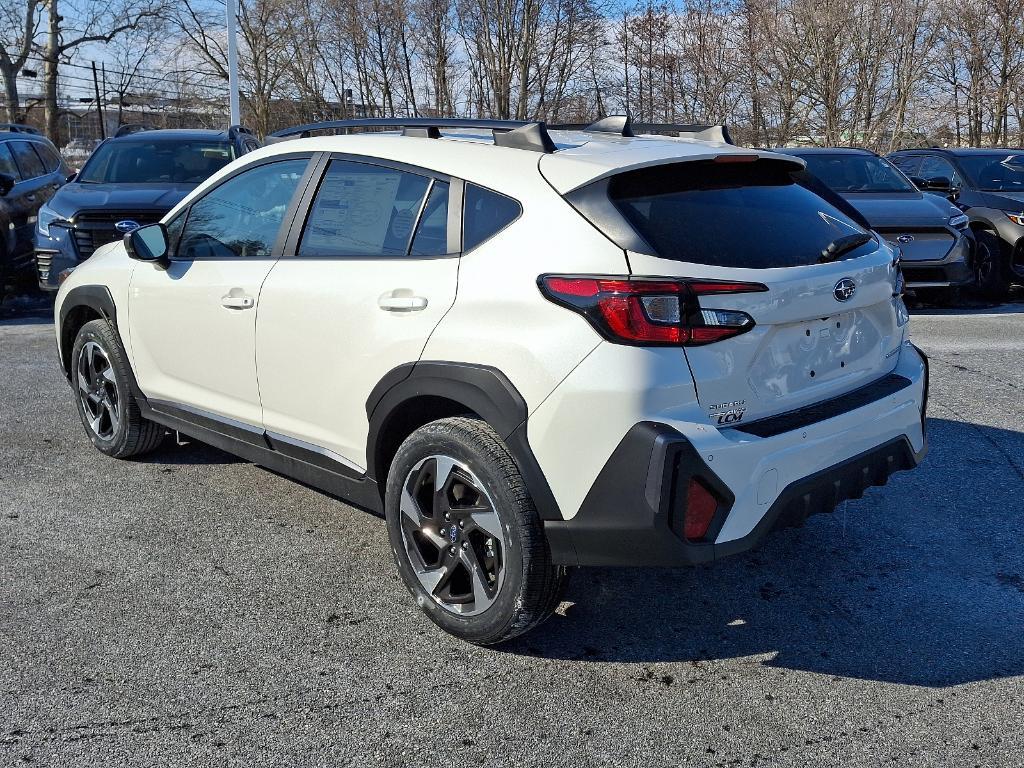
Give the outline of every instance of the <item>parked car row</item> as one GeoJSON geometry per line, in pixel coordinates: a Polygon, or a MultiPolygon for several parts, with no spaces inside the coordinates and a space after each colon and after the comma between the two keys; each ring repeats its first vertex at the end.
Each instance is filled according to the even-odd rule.
{"type": "Polygon", "coordinates": [[[100,143],[88,157],[80,171],[75,174],[53,144],[43,136],[23,130],[0,132],[0,291],[36,283],[44,290],[56,291],[61,275],[91,256],[98,246],[114,241],[141,224],[156,222],[192,189],[229,162],[261,146],[250,130],[237,126],[225,130],[149,130],[127,125],[115,136],[100,143]]]}

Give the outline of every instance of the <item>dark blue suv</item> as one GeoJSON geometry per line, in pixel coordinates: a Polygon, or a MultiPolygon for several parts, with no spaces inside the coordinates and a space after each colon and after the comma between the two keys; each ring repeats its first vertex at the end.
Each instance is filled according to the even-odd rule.
{"type": "Polygon", "coordinates": [[[39,210],[35,238],[35,252],[39,286],[45,290],[57,291],[63,273],[85,260],[100,246],[119,239],[138,226],[156,222],[200,183],[232,160],[261,146],[255,136],[246,129],[235,126],[226,131],[191,129],[163,130],[137,130],[125,126],[116,136],[101,143],[78,174],[39,210]]]}

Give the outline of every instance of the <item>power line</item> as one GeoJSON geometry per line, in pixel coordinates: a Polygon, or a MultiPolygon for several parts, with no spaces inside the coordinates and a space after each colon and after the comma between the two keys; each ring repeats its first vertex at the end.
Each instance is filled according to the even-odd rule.
{"type": "MultiPolygon", "coordinates": [[[[107,66],[107,73],[130,79],[142,79],[151,81],[171,83],[177,85],[188,84],[187,76],[191,74],[207,78],[220,78],[217,74],[212,72],[199,70],[182,70],[175,73],[183,76],[179,78],[165,75],[147,74],[151,70],[144,70],[140,69],[133,72],[118,68],[107,66]]],[[[91,66],[70,62],[59,62],[58,69],[72,68],[91,71],[91,66]]],[[[225,84],[215,83],[209,84],[205,83],[200,87],[227,92],[229,87],[225,84]]],[[[46,59],[36,55],[31,55],[27,58],[41,64],[46,64],[46,59]]]]}

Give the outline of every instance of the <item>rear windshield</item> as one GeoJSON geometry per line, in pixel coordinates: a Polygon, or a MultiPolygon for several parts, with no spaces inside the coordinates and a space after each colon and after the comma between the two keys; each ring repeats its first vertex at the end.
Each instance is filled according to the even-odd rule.
{"type": "MultiPolygon", "coordinates": [[[[614,177],[609,184],[609,197],[657,256],[679,261],[725,267],[764,268],[800,266],[817,263],[828,246],[840,238],[867,232],[857,222],[835,206],[802,185],[789,164],[768,160],[745,163],[724,163],[712,161],[693,161],[631,171],[614,177]]],[[[872,241],[842,254],[841,259],[855,258],[875,250],[878,246],[872,241]]]]}
{"type": "Polygon", "coordinates": [[[76,180],[85,183],[163,183],[198,184],[235,158],[233,147],[229,142],[209,141],[140,140],[110,141],[100,145],[92,155],[76,180]]]}

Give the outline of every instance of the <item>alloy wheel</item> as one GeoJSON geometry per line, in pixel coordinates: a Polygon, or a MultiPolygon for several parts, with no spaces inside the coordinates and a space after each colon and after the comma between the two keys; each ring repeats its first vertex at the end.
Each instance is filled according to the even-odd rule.
{"type": "Polygon", "coordinates": [[[506,554],[508,550],[507,538],[493,502],[480,480],[463,464],[447,456],[433,455],[419,461],[408,474],[403,485],[400,507],[402,540],[414,573],[425,592],[447,611],[464,616],[480,614],[495,602],[504,580],[506,554]]]}
{"type": "Polygon", "coordinates": [[[103,440],[111,440],[117,432],[122,418],[122,402],[118,392],[116,378],[108,356],[100,345],[93,341],[88,341],[82,348],[78,359],[77,370],[77,384],[80,398],[89,428],[98,437],[103,440]]]}
{"type": "Polygon", "coordinates": [[[986,288],[996,268],[996,257],[993,253],[987,242],[979,242],[977,246],[975,261],[975,286],[986,288]]]}

